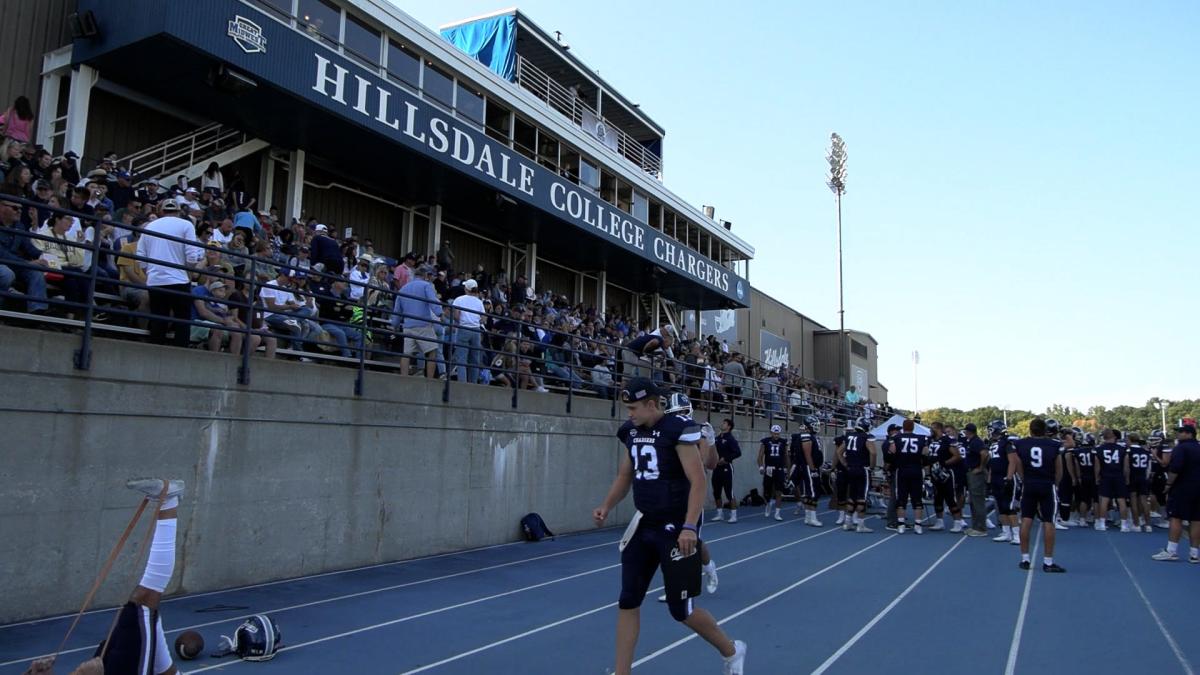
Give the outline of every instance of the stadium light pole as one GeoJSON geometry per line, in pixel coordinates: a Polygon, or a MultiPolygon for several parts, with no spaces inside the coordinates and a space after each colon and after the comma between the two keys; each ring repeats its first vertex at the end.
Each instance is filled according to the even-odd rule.
{"type": "Polygon", "coordinates": [[[1164,435],[1167,433],[1166,416],[1166,412],[1170,402],[1164,399],[1160,399],[1158,402],[1158,406],[1160,410],[1161,418],[1161,428],[1164,435]]]}
{"type": "Polygon", "coordinates": [[[832,133],[830,147],[827,158],[830,167],[827,185],[835,195],[837,207],[838,276],[839,280],[839,370],[838,375],[839,391],[844,397],[846,389],[845,357],[846,341],[844,318],[844,301],[842,227],[842,215],[841,202],[846,190],[846,169],[847,155],[844,140],[836,133],[832,133]]]}
{"type": "Polygon", "coordinates": [[[913,411],[914,415],[919,412],[918,397],[918,384],[917,367],[919,364],[919,352],[915,349],[912,353],[913,373],[914,402],[913,411]]]}

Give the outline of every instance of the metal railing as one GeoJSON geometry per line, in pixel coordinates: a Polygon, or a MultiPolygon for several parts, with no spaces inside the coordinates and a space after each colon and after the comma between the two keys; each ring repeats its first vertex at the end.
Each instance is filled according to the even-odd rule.
{"type": "Polygon", "coordinates": [[[442,381],[442,400],[449,403],[452,391],[478,372],[472,384],[500,385],[510,389],[513,409],[531,388],[564,394],[567,414],[578,396],[608,399],[612,416],[617,417],[616,389],[631,370],[618,371],[617,364],[629,364],[674,390],[692,395],[698,418],[727,412],[749,416],[751,430],[759,418],[786,426],[814,413],[827,425],[837,425],[861,413],[815,393],[793,407],[786,387],[750,376],[732,379],[674,358],[662,357],[640,361],[620,345],[555,327],[547,330],[513,315],[480,313],[479,360],[472,359],[472,335],[445,319],[452,311],[469,312],[439,301],[427,306],[441,310],[442,319],[403,312],[398,291],[373,282],[361,283],[343,277],[152,231],[143,226],[123,225],[1,194],[0,203],[17,203],[75,217],[92,233],[87,239],[0,226],[0,247],[22,237],[41,244],[47,250],[37,259],[0,259],[0,279],[9,279],[24,292],[0,287],[0,320],[40,328],[65,327],[79,332],[81,342],[74,359],[75,368],[89,370],[93,340],[97,334],[187,346],[207,343],[219,350],[227,344],[230,353],[239,359],[238,384],[249,384],[255,352],[356,368],[354,394],[363,395],[365,370],[388,371],[402,375],[431,369],[442,381]],[[125,263],[181,270],[203,284],[219,281],[232,290],[221,297],[197,297],[192,287],[150,287],[122,279],[116,268],[125,263]],[[152,236],[177,244],[190,263],[173,263],[122,250],[118,244],[152,236]],[[180,297],[196,308],[197,319],[144,310],[147,305],[166,307],[180,297]],[[273,298],[282,284],[296,302],[280,305],[262,294],[269,287],[273,298]],[[437,346],[422,354],[407,354],[406,338],[437,346]],[[420,334],[405,321],[429,321],[434,335],[420,334]],[[113,240],[117,226],[130,232],[126,242],[113,240]],[[592,378],[604,372],[595,365],[604,364],[613,382],[592,378]],[[48,266],[38,261],[49,257],[68,263],[48,266]]]}
{"type": "MultiPolygon", "coordinates": [[[[609,146],[643,171],[661,181],[662,173],[662,160],[647,149],[639,142],[607,120],[577,95],[518,54],[517,59],[517,84],[538,99],[584,128],[585,132],[598,137],[597,131],[584,127],[585,111],[599,124],[604,125],[604,134],[613,134],[615,147],[609,146]]],[[[598,138],[602,144],[608,144],[602,139],[598,138]]]]}
{"type": "Polygon", "coordinates": [[[131,174],[158,177],[180,172],[249,140],[247,133],[215,122],[149,147],[117,160],[116,165],[127,169],[131,174]]]}

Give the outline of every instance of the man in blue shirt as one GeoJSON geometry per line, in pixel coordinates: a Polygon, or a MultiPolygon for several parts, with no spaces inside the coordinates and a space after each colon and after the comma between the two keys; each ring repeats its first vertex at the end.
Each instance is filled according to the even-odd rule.
{"type": "Polygon", "coordinates": [[[1154,555],[1152,559],[1162,561],[1177,561],[1179,540],[1182,534],[1183,521],[1190,520],[1190,547],[1189,562],[1200,565],[1200,443],[1196,439],[1196,428],[1194,424],[1183,424],[1177,428],[1177,442],[1171,453],[1171,459],[1167,469],[1167,509],[1170,520],[1167,547],[1154,555]]]}
{"type": "MultiPolygon", "coordinates": [[[[19,222],[21,212],[25,207],[14,201],[0,200],[0,291],[8,291],[19,276],[24,284],[28,311],[32,313],[44,313],[48,306],[46,302],[45,264],[41,260],[41,252],[24,232],[19,222]]],[[[3,195],[14,196],[15,188],[5,187],[3,195]]]]}
{"type": "Polygon", "coordinates": [[[432,265],[420,265],[415,271],[413,279],[397,292],[391,323],[392,329],[403,334],[403,355],[400,362],[401,373],[407,375],[409,371],[409,357],[416,351],[425,361],[425,374],[427,378],[434,378],[437,370],[436,354],[441,348],[435,331],[434,322],[442,317],[442,306],[429,279],[433,273],[432,265]]]}
{"type": "Polygon", "coordinates": [[[1030,437],[1019,439],[1008,447],[1008,467],[1006,481],[1015,481],[1019,475],[1022,479],[1020,547],[1021,555],[1020,570],[1031,570],[1029,539],[1035,514],[1042,522],[1044,545],[1043,571],[1049,573],[1062,573],[1066,571],[1053,560],[1056,532],[1054,524],[1057,513],[1057,485],[1063,474],[1059,441],[1046,437],[1046,421],[1036,417],[1030,424],[1030,437]]]}

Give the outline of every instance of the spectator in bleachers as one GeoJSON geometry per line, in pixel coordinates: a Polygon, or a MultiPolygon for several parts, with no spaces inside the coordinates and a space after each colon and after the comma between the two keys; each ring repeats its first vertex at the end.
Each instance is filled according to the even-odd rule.
{"type": "Polygon", "coordinates": [[[3,127],[3,145],[6,149],[11,144],[28,144],[32,137],[34,113],[28,97],[22,95],[16,98],[10,108],[0,115],[0,127],[3,127]]]}
{"type": "Polygon", "coordinates": [[[325,272],[341,276],[344,272],[344,262],[340,247],[336,241],[329,236],[329,228],[323,224],[316,224],[315,232],[310,243],[310,257],[312,264],[323,263],[325,272]]]}
{"type": "Polygon", "coordinates": [[[210,194],[216,197],[223,195],[225,191],[224,178],[219,165],[217,162],[211,162],[201,177],[201,190],[210,194]]]}
{"type": "Polygon", "coordinates": [[[295,315],[304,305],[293,291],[293,274],[288,270],[281,267],[277,269],[276,278],[263,285],[260,291],[260,298],[264,306],[263,319],[272,330],[289,337],[292,350],[303,351],[302,341],[308,329],[307,321],[303,318],[295,315]]]}
{"type": "Polygon", "coordinates": [[[745,386],[746,371],[743,362],[743,358],[740,353],[734,352],[724,366],[723,371],[724,392],[732,411],[736,416],[738,403],[743,403],[746,395],[745,386]]]}
{"type": "MultiPolygon", "coordinates": [[[[116,260],[120,281],[125,282],[120,285],[119,296],[131,307],[140,314],[146,314],[150,312],[149,299],[149,293],[146,289],[147,279],[145,272],[141,264],[135,259],[127,256],[136,255],[140,231],[131,230],[129,236],[120,243],[120,254],[116,260]]],[[[144,226],[147,221],[143,216],[129,224],[139,227],[144,226]]],[[[149,324],[145,318],[138,318],[136,322],[140,328],[145,328],[149,324]]]]}
{"type": "Polygon", "coordinates": [[[134,197],[134,190],[132,186],[130,174],[125,169],[120,169],[115,172],[115,181],[109,185],[107,196],[111,201],[114,209],[120,209],[125,208],[134,197]]]}
{"type": "MultiPolygon", "coordinates": [[[[82,277],[85,267],[84,249],[78,245],[85,240],[81,229],[73,238],[69,233],[73,220],[71,216],[64,213],[56,213],[50,218],[49,223],[38,230],[38,234],[52,239],[50,240],[39,239],[34,242],[42,252],[42,256],[51,270],[65,272],[60,283],[66,300],[72,303],[84,303],[86,299],[88,280],[82,277]]],[[[77,308],[71,307],[66,310],[67,318],[73,318],[77,308]]]]}
{"type": "Polygon", "coordinates": [[[242,326],[235,313],[231,312],[226,300],[228,296],[228,289],[224,281],[205,275],[201,275],[199,281],[192,289],[193,298],[192,305],[193,311],[191,319],[201,325],[193,324],[190,328],[190,341],[194,343],[205,342],[209,351],[220,352],[223,345],[228,344],[230,353],[239,355],[244,335],[239,330],[242,326]]]}
{"type": "MultiPolygon", "coordinates": [[[[195,229],[192,223],[178,216],[179,206],[173,199],[166,199],[159,206],[162,216],[146,225],[146,232],[137,242],[137,256],[161,262],[140,262],[146,273],[151,313],[157,317],[151,324],[151,337],[157,343],[166,345],[167,317],[182,320],[191,319],[191,293],[187,268],[203,260],[203,249],[189,242],[196,242],[195,229]],[[168,235],[184,241],[167,240],[155,234],[168,235]]],[[[186,324],[175,323],[173,345],[187,347],[189,335],[186,324]]]]}
{"type": "Polygon", "coordinates": [[[405,254],[402,263],[395,268],[394,277],[397,288],[401,288],[412,280],[413,273],[416,263],[416,257],[414,253],[410,252],[405,254]]]}
{"type": "Polygon", "coordinates": [[[33,174],[29,167],[24,165],[17,165],[10,170],[6,175],[4,186],[13,188],[19,196],[28,199],[33,197],[33,174]]]}
{"type": "MultiPolygon", "coordinates": [[[[47,266],[41,257],[41,251],[27,235],[20,225],[20,212],[24,209],[18,202],[0,199],[0,291],[8,292],[19,281],[26,298],[26,311],[37,314],[44,313],[48,307],[44,272],[47,266]]],[[[0,196],[18,197],[0,186],[0,196]]]]}
{"type": "Polygon", "coordinates": [[[361,257],[357,259],[356,264],[348,276],[350,283],[348,290],[348,296],[351,301],[356,302],[360,301],[366,290],[366,287],[370,281],[370,274],[369,270],[371,259],[367,257],[361,257]]]}
{"type": "Polygon", "coordinates": [[[320,328],[330,335],[339,348],[340,355],[348,358],[356,355],[350,349],[357,350],[363,348],[363,331],[351,325],[354,314],[354,307],[349,295],[346,282],[338,280],[329,284],[319,283],[313,289],[320,319],[320,328]]]}
{"type": "Polygon", "coordinates": [[[436,264],[444,271],[448,274],[454,270],[454,265],[455,257],[450,247],[450,240],[443,239],[437,251],[436,264]]]}
{"type": "Polygon", "coordinates": [[[234,225],[231,218],[226,217],[217,221],[217,226],[213,229],[212,242],[227,248],[232,242],[234,235],[234,225]]]}
{"type": "Polygon", "coordinates": [[[433,378],[438,370],[434,357],[440,350],[435,329],[435,321],[441,321],[442,309],[430,280],[434,269],[428,265],[421,265],[414,272],[414,279],[398,290],[391,320],[393,330],[403,334],[403,344],[401,362],[401,374],[409,374],[409,357],[415,353],[425,360],[425,373],[427,378],[433,378]]]}
{"type": "Polygon", "coordinates": [[[453,353],[458,382],[478,383],[479,369],[483,359],[482,334],[482,314],[485,308],[479,297],[477,282],[468,279],[462,284],[463,294],[453,300],[450,319],[454,327],[453,336],[454,349],[453,353]]]}
{"type": "Polygon", "coordinates": [[[49,151],[43,148],[39,148],[34,155],[33,162],[29,165],[35,180],[46,180],[48,183],[52,177],[53,158],[49,151]]]}

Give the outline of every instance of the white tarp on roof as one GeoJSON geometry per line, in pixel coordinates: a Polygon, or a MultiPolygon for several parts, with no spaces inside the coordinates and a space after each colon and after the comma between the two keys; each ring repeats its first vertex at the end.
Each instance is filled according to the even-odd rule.
{"type": "MultiPolygon", "coordinates": [[[[898,427],[902,427],[905,417],[897,414],[891,417],[878,426],[872,429],[869,433],[872,438],[876,440],[886,439],[888,426],[894,424],[898,427]]],[[[931,436],[931,430],[927,427],[919,423],[914,423],[914,433],[925,436],[931,436]]]]}

